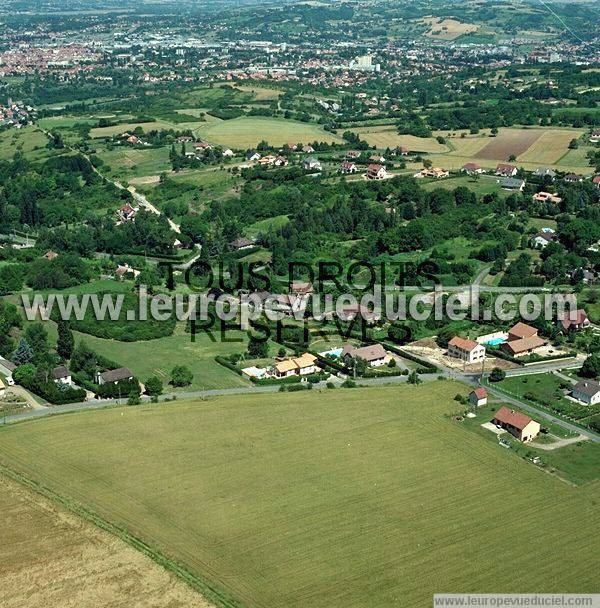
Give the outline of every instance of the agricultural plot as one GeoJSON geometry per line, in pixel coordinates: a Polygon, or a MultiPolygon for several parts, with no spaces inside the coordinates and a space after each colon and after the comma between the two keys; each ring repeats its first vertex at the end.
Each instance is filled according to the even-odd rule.
{"type": "Polygon", "coordinates": [[[482,159],[488,159],[506,161],[512,155],[517,157],[525,152],[540,138],[542,131],[538,130],[516,129],[502,129],[496,137],[490,140],[490,142],[477,153],[476,157],[482,159]]]}
{"type": "Polygon", "coordinates": [[[130,147],[125,145],[109,150],[98,149],[97,154],[111,169],[113,177],[118,177],[127,178],[132,176],[136,177],[152,175],[158,175],[163,172],[167,172],[171,170],[171,165],[169,159],[169,147],[147,149],[130,147]]]}
{"type": "Polygon", "coordinates": [[[151,560],[119,539],[74,516],[41,496],[5,477],[0,475],[0,508],[3,519],[0,543],[2,606],[9,607],[45,608],[49,606],[60,606],[64,608],[96,608],[100,606],[127,606],[133,608],[187,608],[191,606],[199,608],[210,608],[209,604],[197,593],[151,560]]]}
{"type": "Polygon", "coordinates": [[[198,135],[207,141],[236,149],[245,149],[255,147],[263,140],[274,146],[282,146],[287,142],[306,143],[317,141],[332,143],[344,141],[340,137],[327,132],[318,125],[276,118],[258,117],[241,117],[235,119],[204,124],[197,130],[198,135]]]}
{"type": "Polygon", "coordinates": [[[534,162],[542,164],[556,164],[568,151],[568,146],[572,139],[576,139],[581,136],[583,130],[578,131],[572,130],[549,130],[543,132],[539,138],[523,153],[516,158],[520,162],[534,162]]]}
{"type": "Polygon", "coordinates": [[[569,150],[568,146],[571,140],[581,137],[582,130],[572,129],[527,129],[503,128],[496,137],[490,138],[487,131],[474,135],[461,136],[461,132],[436,131],[435,135],[445,137],[449,151],[440,152],[431,150],[431,161],[436,165],[451,170],[459,169],[468,162],[476,162],[488,169],[493,169],[498,162],[507,162],[511,154],[517,157],[516,164],[528,170],[534,170],[541,166],[549,166],[560,170],[587,173],[591,171],[585,154],[587,149],[583,146],[577,150],[569,150]]]}
{"type": "Polygon", "coordinates": [[[593,531],[600,523],[598,484],[575,487],[536,468],[533,464],[448,420],[460,407],[452,398],[467,388],[449,380],[411,386],[304,393],[232,396],[199,402],[120,408],[56,417],[0,429],[0,461],[67,497],[83,503],[109,521],[126,528],[197,575],[205,577],[242,605],[269,608],[377,608],[395,605],[418,607],[430,606],[433,592],[595,592],[599,559],[593,531]]]}
{"type": "Polygon", "coordinates": [[[375,146],[380,149],[393,148],[399,146],[403,146],[407,148],[412,152],[437,153],[448,152],[448,147],[439,143],[433,138],[422,138],[409,135],[399,135],[395,127],[388,125],[370,127],[361,127],[350,130],[357,134],[371,146],[375,146]]]}
{"type": "Polygon", "coordinates": [[[136,127],[140,127],[146,132],[153,130],[167,130],[172,129],[179,130],[183,130],[191,128],[197,128],[204,123],[199,122],[173,123],[162,120],[155,120],[151,122],[134,123],[136,122],[123,123],[106,127],[97,127],[90,130],[90,137],[95,138],[110,137],[135,130],[136,127]]]}
{"type": "Polygon", "coordinates": [[[283,93],[283,91],[266,87],[255,86],[253,85],[249,85],[247,86],[237,86],[236,89],[245,93],[250,93],[256,101],[268,101],[277,100],[283,93]]]}
{"type": "Polygon", "coordinates": [[[426,17],[421,21],[430,27],[425,35],[432,38],[444,40],[453,40],[463,35],[473,33],[479,29],[478,25],[461,22],[457,20],[449,18],[442,19],[433,17],[426,17]]]}
{"type": "Polygon", "coordinates": [[[49,152],[45,147],[48,142],[47,137],[38,128],[31,126],[20,129],[10,129],[0,132],[0,160],[5,160],[10,159],[14,156],[15,152],[20,151],[32,157],[38,156],[35,151],[39,149],[39,155],[40,157],[49,152]]]}
{"type": "Polygon", "coordinates": [[[464,175],[458,177],[441,180],[436,180],[422,184],[423,188],[430,191],[441,188],[453,190],[461,186],[467,187],[480,197],[485,195],[494,193],[502,197],[508,196],[510,192],[502,189],[495,178],[487,176],[482,176],[477,179],[464,175]]]}

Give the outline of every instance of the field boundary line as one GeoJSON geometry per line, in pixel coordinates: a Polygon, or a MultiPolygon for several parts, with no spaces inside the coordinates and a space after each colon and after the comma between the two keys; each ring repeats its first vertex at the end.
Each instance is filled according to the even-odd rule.
{"type": "Polygon", "coordinates": [[[185,582],[207,600],[219,608],[244,608],[244,604],[237,600],[206,578],[192,573],[183,566],[124,529],[106,520],[89,508],[74,500],[66,498],[40,483],[0,463],[0,474],[5,476],[59,505],[75,515],[118,538],[148,557],[156,563],[185,582]]]}

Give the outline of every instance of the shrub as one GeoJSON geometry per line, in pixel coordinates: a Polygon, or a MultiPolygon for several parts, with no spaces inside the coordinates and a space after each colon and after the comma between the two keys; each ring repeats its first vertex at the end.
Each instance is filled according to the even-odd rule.
{"type": "Polygon", "coordinates": [[[506,376],[506,373],[500,368],[496,367],[495,366],[490,374],[489,379],[492,382],[499,382],[503,380],[506,376]]]}

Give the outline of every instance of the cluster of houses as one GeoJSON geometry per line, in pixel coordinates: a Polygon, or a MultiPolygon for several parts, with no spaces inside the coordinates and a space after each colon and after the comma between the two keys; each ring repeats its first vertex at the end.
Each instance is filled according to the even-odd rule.
{"type": "MultiPolygon", "coordinates": [[[[541,425],[529,416],[521,412],[516,411],[505,406],[501,406],[493,416],[491,423],[492,427],[483,425],[501,432],[506,431],[522,442],[531,442],[538,436],[541,430],[541,425]]],[[[488,400],[488,393],[486,389],[480,386],[473,390],[468,397],[469,404],[473,407],[481,407],[486,405],[488,400]]]]}
{"type": "Polygon", "coordinates": [[[0,127],[9,127],[14,126],[18,128],[22,127],[24,125],[32,124],[31,114],[34,110],[34,108],[28,105],[21,105],[14,102],[9,98],[6,106],[0,104],[0,127]]]}
{"type": "MultiPolygon", "coordinates": [[[[289,164],[289,158],[282,154],[277,155],[271,154],[261,155],[257,150],[248,150],[245,156],[246,162],[256,163],[261,166],[269,166],[284,167],[289,164]]],[[[279,151],[284,153],[295,152],[300,152],[312,155],[315,151],[314,147],[310,145],[301,145],[292,143],[288,143],[279,151]]],[[[322,171],[322,166],[319,160],[314,157],[310,156],[302,159],[302,169],[309,171],[322,171]]]]}
{"type": "Polygon", "coordinates": [[[429,178],[439,179],[449,177],[449,171],[438,167],[432,168],[425,168],[418,172],[413,175],[416,179],[429,178]]]}
{"type": "Polygon", "coordinates": [[[293,376],[307,376],[318,372],[317,357],[310,353],[305,353],[300,356],[284,358],[277,360],[272,366],[264,367],[250,366],[241,370],[242,375],[250,379],[258,380],[272,378],[282,379],[293,376]]]}
{"type": "MultiPolygon", "coordinates": [[[[523,191],[526,184],[525,180],[516,177],[518,173],[518,167],[512,164],[500,163],[495,169],[494,174],[498,179],[497,181],[503,189],[514,191],[523,191]]],[[[473,162],[469,162],[462,166],[461,171],[469,175],[479,175],[488,172],[483,167],[473,162]]],[[[558,203],[563,202],[561,198],[553,194],[546,192],[539,192],[533,196],[533,200],[539,202],[547,202],[558,203]]],[[[548,178],[552,181],[556,180],[557,175],[556,171],[546,167],[540,167],[531,174],[537,178],[548,178]]],[[[571,173],[567,173],[562,179],[567,183],[579,183],[584,181],[584,176],[579,174],[571,173]]],[[[600,176],[596,176],[591,179],[595,186],[600,188],[600,176]]]]}
{"type": "MultiPolygon", "coordinates": [[[[468,364],[480,363],[486,358],[486,344],[495,344],[505,353],[513,357],[520,357],[536,353],[548,345],[548,341],[539,336],[536,328],[519,321],[505,333],[500,332],[480,337],[477,341],[455,336],[448,342],[447,356],[458,359],[468,364]]],[[[561,331],[568,332],[574,332],[584,330],[590,326],[590,322],[584,309],[578,309],[573,311],[567,311],[557,317],[556,324],[561,331]]]]}

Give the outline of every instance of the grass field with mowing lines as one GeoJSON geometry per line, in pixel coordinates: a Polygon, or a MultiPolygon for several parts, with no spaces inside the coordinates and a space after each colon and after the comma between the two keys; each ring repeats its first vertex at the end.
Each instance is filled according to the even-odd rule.
{"type": "Polygon", "coordinates": [[[99,149],[97,153],[100,158],[111,168],[113,177],[120,177],[125,178],[135,176],[159,175],[162,171],[167,172],[171,170],[171,164],[169,160],[169,147],[145,149],[141,148],[135,148],[128,146],[123,146],[110,150],[105,150],[99,149]]]}
{"type": "Polygon", "coordinates": [[[540,137],[523,153],[517,157],[517,161],[522,162],[536,162],[542,164],[553,164],[559,161],[569,150],[568,146],[572,139],[578,139],[584,131],[582,130],[558,130],[552,130],[544,131],[540,137]]]}
{"type": "Polygon", "coordinates": [[[254,148],[262,139],[274,146],[281,146],[289,142],[300,143],[307,143],[315,141],[334,142],[343,142],[342,138],[325,131],[318,125],[276,118],[258,117],[242,117],[234,119],[206,124],[202,124],[197,130],[197,134],[207,141],[224,146],[239,149],[254,148]]]}
{"type": "Polygon", "coordinates": [[[449,380],[424,385],[336,391],[225,397],[205,401],[110,409],[50,418],[0,429],[0,460],[64,496],[77,500],[228,591],[248,608],[378,608],[395,605],[414,608],[430,606],[433,592],[596,592],[599,557],[593,532],[600,523],[598,483],[575,487],[549,475],[512,453],[453,423],[448,416],[460,407],[452,398],[467,388],[449,380]]]}
{"type": "Polygon", "coordinates": [[[193,384],[184,390],[206,390],[250,385],[246,380],[214,361],[214,357],[218,355],[226,356],[233,353],[245,352],[247,348],[247,336],[241,332],[227,331],[227,339],[232,342],[221,342],[218,327],[214,331],[215,342],[205,333],[199,332],[196,337],[196,341],[192,342],[189,334],[185,333],[182,324],[176,327],[174,335],[146,342],[136,342],[126,343],[75,332],[77,341],[84,341],[95,351],[131,369],[142,382],[155,374],[162,379],[166,388],[173,366],[184,365],[190,368],[194,375],[193,384]]]}

